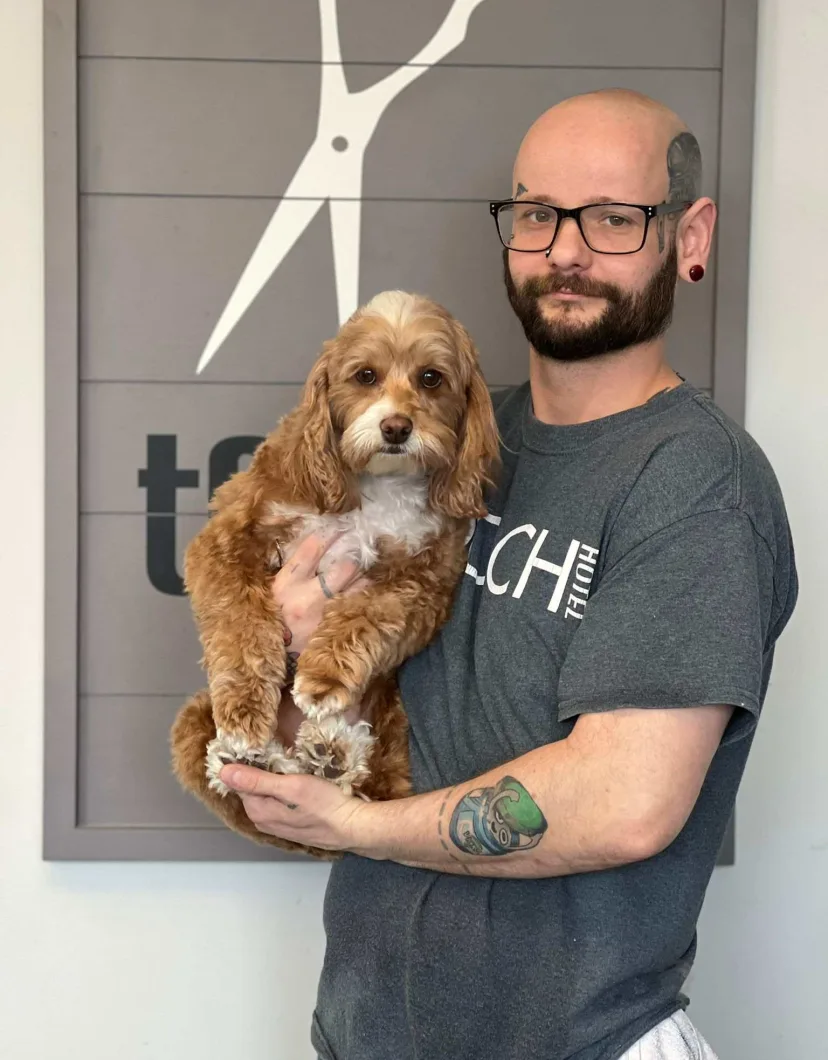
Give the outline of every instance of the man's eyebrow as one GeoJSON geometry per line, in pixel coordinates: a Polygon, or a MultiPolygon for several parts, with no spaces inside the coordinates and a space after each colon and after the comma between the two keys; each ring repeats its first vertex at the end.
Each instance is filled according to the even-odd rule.
{"type": "Polygon", "coordinates": [[[551,205],[558,205],[554,197],[541,193],[529,193],[523,186],[519,184],[515,198],[518,199],[545,203],[551,205]]]}
{"type": "MultiPolygon", "coordinates": [[[[560,201],[553,196],[543,193],[535,193],[525,192],[525,200],[540,202],[553,206],[560,206],[560,201]]],[[[603,196],[595,196],[587,199],[578,205],[596,205],[612,203],[623,203],[628,201],[622,198],[603,196]]],[[[522,184],[519,188],[517,197],[524,198],[520,191],[522,184]]]]}

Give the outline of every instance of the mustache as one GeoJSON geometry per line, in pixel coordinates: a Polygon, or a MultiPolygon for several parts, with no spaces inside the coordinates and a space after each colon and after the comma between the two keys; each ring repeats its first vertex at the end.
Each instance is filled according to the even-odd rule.
{"type": "Polygon", "coordinates": [[[576,295],[586,297],[602,298],[610,302],[618,302],[623,300],[624,294],[616,285],[577,275],[567,276],[551,274],[543,277],[530,277],[519,286],[520,296],[535,298],[564,291],[576,295]]]}

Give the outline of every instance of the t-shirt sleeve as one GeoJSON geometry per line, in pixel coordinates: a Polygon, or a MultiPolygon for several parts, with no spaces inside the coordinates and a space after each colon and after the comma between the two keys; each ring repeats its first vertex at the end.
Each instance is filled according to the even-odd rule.
{"type": "Polygon", "coordinates": [[[582,714],[625,707],[660,708],[721,704],[737,706],[723,741],[730,743],[752,730],[759,716],[764,687],[763,664],[772,595],[773,567],[769,549],[742,511],[727,509],[689,516],[648,537],[605,571],[587,603],[581,623],[572,640],[558,682],[558,714],[561,721],[582,714]]]}

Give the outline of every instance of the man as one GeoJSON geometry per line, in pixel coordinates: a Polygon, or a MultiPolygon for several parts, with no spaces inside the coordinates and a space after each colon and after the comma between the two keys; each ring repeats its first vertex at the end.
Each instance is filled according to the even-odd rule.
{"type": "MultiPolygon", "coordinates": [[[[773,472],[755,442],[665,362],[665,340],[677,279],[698,281],[709,258],[716,206],[701,194],[701,158],[696,139],[667,108],[634,93],[613,90],[568,100],[542,115],[525,136],[515,164],[512,199],[492,205],[503,245],[507,294],[530,342],[529,383],[496,398],[504,462],[503,477],[470,544],[469,565],[448,624],[432,645],[401,668],[400,685],[411,726],[410,748],[416,796],[391,804],[365,804],[316,777],[274,777],[244,768],[223,771],[261,829],[303,842],[350,851],[332,870],[324,911],[328,942],[313,1029],[313,1042],[323,1060],[596,1060],[715,1057],[684,1013],[682,987],[694,959],[698,915],[734,803],[770,675],[774,646],[794,607],[798,583],[784,506],[773,472]]],[[[314,573],[325,543],[310,540],[274,584],[300,650],[318,619],[324,599],[314,573]]],[[[341,566],[332,588],[353,590],[356,571],[341,566]]]]}

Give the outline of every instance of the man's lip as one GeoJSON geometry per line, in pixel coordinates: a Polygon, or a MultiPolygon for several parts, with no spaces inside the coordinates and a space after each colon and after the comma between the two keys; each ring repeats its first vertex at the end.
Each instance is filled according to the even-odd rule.
{"type": "Polygon", "coordinates": [[[559,300],[570,301],[590,297],[592,296],[583,295],[565,291],[557,291],[553,292],[550,292],[549,297],[555,298],[559,300]]]}

